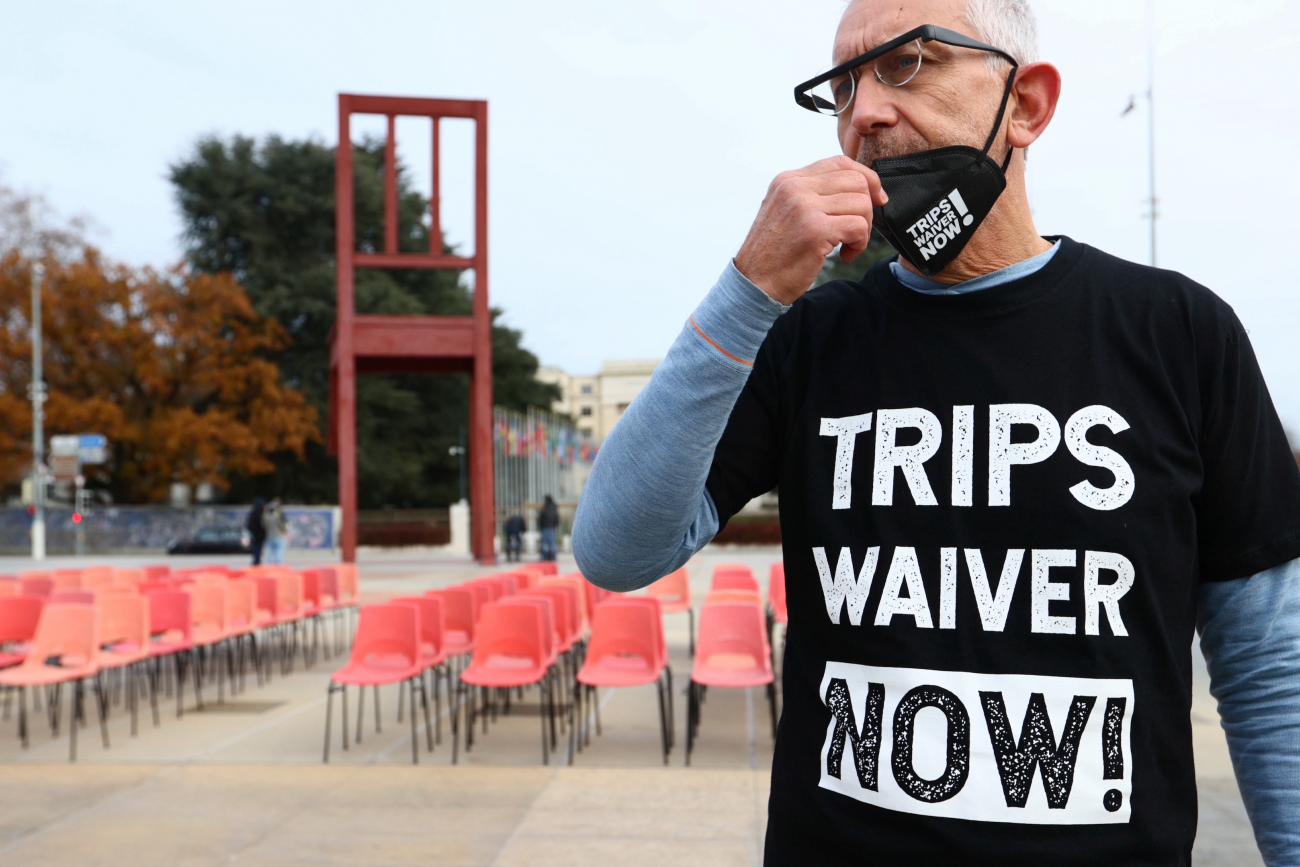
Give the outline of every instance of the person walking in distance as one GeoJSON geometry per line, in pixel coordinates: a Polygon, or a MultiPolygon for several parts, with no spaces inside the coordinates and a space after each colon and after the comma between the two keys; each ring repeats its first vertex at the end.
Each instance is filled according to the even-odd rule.
{"type": "Polygon", "coordinates": [[[526,529],[526,524],[523,516],[517,513],[512,513],[506,520],[504,524],[504,530],[506,537],[506,557],[508,562],[518,562],[521,558],[523,546],[523,535],[526,529]]]}
{"type": "Polygon", "coordinates": [[[553,561],[557,559],[557,534],[560,521],[558,507],[551,495],[547,494],[544,498],[543,504],[538,516],[538,526],[540,538],[540,556],[543,561],[553,561]]]}
{"type": "Polygon", "coordinates": [[[280,500],[277,496],[267,504],[263,513],[263,520],[266,531],[266,560],[268,564],[284,564],[289,530],[287,517],[280,500]]]}
{"type": "Polygon", "coordinates": [[[250,544],[252,560],[252,565],[260,565],[263,551],[266,538],[266,531],[263,519],[263,514],[265,507],[265,500],[260,497],[256,497],[247,515],[245,525],[250,535],[250,544]]]}
{"type": "MultiPolygon", "coordinates": [[[[1181,274],[1127,262],[1065,235],[1040,235],[1029,204],[1026,155],[1054,118],[1062,76],[1038,57],[1034,21],[1027,0],[849,0],[835,35],[830,69],[794,87],[796,110],[821,115],[841,154],[776,176],[743,243],[600,451],[574,518],[573,553],[585,578],[612,591],[634,591],[681,567],[752,498],[779,487],[789,629],[782,669],[784,702],[773,757],[764,862],[770,865],[1188,865],[1198,815],[1191,729],[1192,643],[1198,630],[1237,778],[1262,856],[1269,865],[1300,865],[1300,476],[1244,327],[1225,300],[1181,274]],[[866,249],[874,230],[899,252],[859,279],[810,288],[835,248],[850,262],[866,249]]],[[[1110,143],[1096,134],[1097,162],[1069,166],[1076,175],[1107,170],[1110,143]]],[[[1215,207],[1216,167],[1207,162],[1204,207],[1215,207]]],[[[1098,45],[1098,70],[1115,49],[1098,45]]]]}

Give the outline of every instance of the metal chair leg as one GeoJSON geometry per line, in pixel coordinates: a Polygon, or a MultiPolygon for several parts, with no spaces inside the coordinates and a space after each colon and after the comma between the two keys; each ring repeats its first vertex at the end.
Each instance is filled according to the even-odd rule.
{"type": "MultiPolygon", "coordinates": [[[[543,765],[548,765],[549,761],[548,744],[546,722],[546,706],[545,687],[539,684],[541,691],[542,713],[539,714],[541,722],[542,751],[543,761],[543,765]]],[[[552,729],[552,737],[554,737],[554,732],[552,729]]],[[[545,684],[545,676],[542,683],[545,684]]]]}
{"type": "Polygon", "coordinates": [[[332,682],[327,688],[327,707],[325,724],[323,754],[323,763],[328,764],[329,760],[333,697],[335,690],[335,686],[332,682]]]}
{"type": "Polygon", "coordinates": [[[342,685],[341,722],[342,746],[344,751],[349,750],[348,727],[348,721],[349,717],[347,708],[348,694],[348,689],[346,685],[342,685]]]}
{"type": "MultiPolygon", "coordinates": [[[[433,731],[430,716],[428,694],[426,689],[425,676],[423,671],[418,677],[421,706],[423,711],[426,733],[427,748],[429,752],[433,752],[434,746],[433,731]]],[[[412,715],[414,715],[414,698],[412,698],[412,715]]]]}
{"type": "MultiPolygon", "coordinates": [[[[414,695],[412,692],[410,717],[411,723],[411,735],[412,757],[413,764],[418,764],[418,746],[417,727],[414,695]]],[[[408,689],[414,689],[413,680],[407,682],[408,689]]],[[[401,684],[399,684],[399,694],[401,690],[401,684]]]]}
{"type": "MultiPolygon", "coordinates": [[[[365,704],[364,695],[364,686],[358,686],[358,708],[355,743],[359,745],[362,741],[363,724],[364,708],[365,704]]],[[[377,689],[375,686],[371,689],[377,689]]]]}
{"type": "Polygon", "coordinates": [[[657,695],[660,718],[661,740],[663,760],[664,765],[667,766],[669,761],[668,722],[664,697],[664,687],[662,681],[657,680],[655,686],[657,695]]]}
{"type": "Polygon", "coordinates": [[[105,749],[109,747],[109,735],[107,726],[108,706],[108,698],[105,692],[104,686],[100,675],[96,675],[94,682],[94,689],[96,694],[102,742],[105,749]]]}

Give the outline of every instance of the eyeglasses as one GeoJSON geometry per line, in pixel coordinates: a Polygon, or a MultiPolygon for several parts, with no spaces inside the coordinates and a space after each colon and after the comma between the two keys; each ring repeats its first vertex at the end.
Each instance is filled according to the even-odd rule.
{"type": "Polygon", "coordinates": [[[913,29],[796,87],[793,92],[796,104],[818,114],[839,115],[852,105],[856,91],[856,81],[863,68],[870,65],[878,82],[893,87],[903,87],[915,78],[923,63],[923,42],[938,42],[953,46],[994,53],[1006,59],[1016,68],[1019,64],[1009,53],[949,29],[927,24],[913,29]]]}

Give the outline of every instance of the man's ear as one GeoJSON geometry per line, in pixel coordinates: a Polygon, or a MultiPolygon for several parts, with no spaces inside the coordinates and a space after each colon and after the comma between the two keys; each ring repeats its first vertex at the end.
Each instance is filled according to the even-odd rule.
{"type": "Polygon", "coordinates": [[[1023,149],[1028,147],[1044,132],[1054,115],[1061,89],[1061,75],[1052,64],[1039,62],[1019,68],[1013,88],[1012,103],[1008,125],[1007,140],[1012,147],[1023,149]]]}

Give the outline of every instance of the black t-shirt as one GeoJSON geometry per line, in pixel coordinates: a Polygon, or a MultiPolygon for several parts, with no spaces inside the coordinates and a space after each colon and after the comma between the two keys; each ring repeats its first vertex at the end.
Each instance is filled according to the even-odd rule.
{"type": "Polygon", "coordinates": [[[1131,264],[1064,237],[1057,253],[1038,273],[973,294],[935,297],[910,291],[880,265],[859,284],[837,282],[809,293],[777,321],[762,347],[715,455],[707,485],[723,523],[751,498],[778,486],[789,611],[783,678],[784,705],[774,757],[766,850],[767,864],[1175,865],[1189,863],[1197,818],[1190,722],[1191,657],[1198,582],[1242,578],[1300,555],[1300,476],[1241,323],[1224,301],[1180,274],[1131,264]]]}

